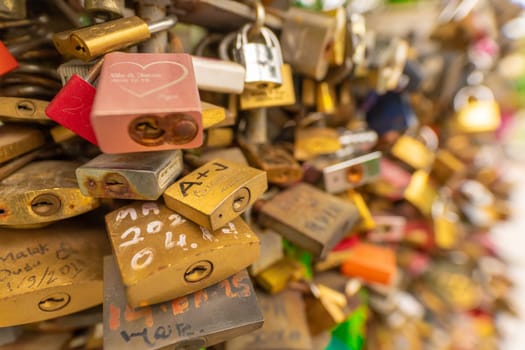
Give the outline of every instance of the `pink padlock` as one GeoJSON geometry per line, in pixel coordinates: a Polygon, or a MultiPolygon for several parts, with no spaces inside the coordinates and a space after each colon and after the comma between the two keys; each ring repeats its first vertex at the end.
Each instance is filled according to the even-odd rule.
{"type": "Polygon", "coordinates": [[[105,61],[101,72],[91,115],[91,120],[101,150],[106,153],[122,153],[152,151],[174,149],[195,148],[202,145],[203,137],[201,105],[193,68],[191,56],[187,54],[161,53],[131,53],[113,52],[105,56],[105,61]]]}
{"type": "Polygon", "coordinates": [[[98,76],[100,72],[104,59],[102,58],[90,68],[88,75],[83,79],[75,73],[53,99],[49,104],[45,111],[47,116],[75,133],[83,138],[96,145],[98,144],[91,122],[90,118],[92,107],[96,92],[96,88],[92,85],[98,76]]]}

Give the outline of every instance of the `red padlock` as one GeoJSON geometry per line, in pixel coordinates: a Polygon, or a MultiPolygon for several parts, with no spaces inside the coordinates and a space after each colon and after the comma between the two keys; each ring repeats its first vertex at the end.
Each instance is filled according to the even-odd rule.
{"type": "Polygon", "coordinates": [[[103,58],[90,68],[88,75],[83,79],[75,73],[58,93],[49,104],[45,111],[49,118],[69,129],[88,141],[98,146],[98,144],[91,122],[90,116],[96,92],[96,88],[92,85],[98,76],[104,60],[103,58]]]}
{"type": "Polygon", "coordinates": [[[19,64],[1,40],[0,42],[0,76],[5,74],[19,67],[19,64]]]}

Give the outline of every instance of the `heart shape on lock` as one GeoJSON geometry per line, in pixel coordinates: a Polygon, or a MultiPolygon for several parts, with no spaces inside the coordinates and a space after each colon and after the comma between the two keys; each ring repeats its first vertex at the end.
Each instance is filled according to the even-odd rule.
{"type": "Polygon", "coordinates": [[[142,98],[163,90],[180,83],[187,77],[189,73],[187,68],[183,65],[177,62],[171,61],[157,61],[143,65],[136,62],[125,61],[115,63],[111,65],[112,69],[118,66],[125,66],[123,71],[111,74],[111,78],[112,82],[117,83],[120,89],[136,97],[142,98]]]}

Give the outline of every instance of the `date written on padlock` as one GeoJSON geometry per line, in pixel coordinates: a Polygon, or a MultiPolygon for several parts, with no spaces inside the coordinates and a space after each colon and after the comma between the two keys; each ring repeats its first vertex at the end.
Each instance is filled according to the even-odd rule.
{"type": "Polygon", "coordinates": [[[91,120],[99,146],[106,153],[123,153],[199,147],[203,142],[201,104],[195,80],[191,57],[186,54],[136,54],[115,52],[106,55],[100,76],[91,116],[91,120]],[[116,101],[126,101],[125,105],[116,103],[116,101]]]}
{"type": "Polygon", "coordinates": [[[173,210],[200,225],[212,230],[216,230],[241,214],[260,196],[267,190],[267,181],[266,172],[225,160],[217,159],[206,164],[180,179],[169,187],[163,195],[166,205],[173,210]]]}
{"type": "Polygon", "coordinates": [[[324,257],[357,223],[359,219],[359,214],[357,209],[352,203],[342,200],[305,183],[301,183],[281,192],[263,205],[259,215],[259,220],[262,226],[271,228],[282,235],[293,243],[313,253],[318,257],[324,257]]]}
{"type": "Polygon", "coordinates": [[[23,154],[33,150],[43,145],[45,141],[43,133],[37,129],[20,125],[7,124],[7,125],[0,125],[0,164],[15,158],[23,154]]]}
{"type": "Polygon", "coordinates": [[[168,151],[130,153],[122,154],[102,154],[87,163],[76,169],[76,175],[81,191],[84,195],[99,198],[114,198],[148,200],[157,200],[165,190],[183,170],[182,152],[178,150],[166,150],[168,151]]]}
{"type": "Polygon", "coordinates": [[[306,321],[306,317],[304,309],[304,303],[300,292],[291,290],[287,290],[277,295],[271,295],[258,291],[257,298],[265,320],[263,327],[260,329],[245,335],[230,340],[226,342],[226,350],[246,350],[244,349],[259,350],[277,349],[286,350],[303,350],[312,349],[312,342],[306,321]]]}
{"type": "Polygon", "coordinates": [[[105,234],[103,226],[75,218],[41,229],[8,230],[0,228],[0,244],[2,248],[0,260],[0,327],[29,323],[57,317],[79,311],[100,304],[103,298],[102,282],[102,257],[110,252],[110,247],[105,234]]]}
{"type": "Polygon", "coordinates": [[[263,315],[258,305],[255,293],[249,277],[245,270],[239,272],[234,275],[215,284],[192,294],[155,305],[134,310],[127,304],[124,288],[115,263],[112,256],[104,258],[104,348],[111,349],[165,349],[169,348],[182,349],[196,349],[213,345],[226,340],[252,331],[263,326],[263,315]]]}
{"type": "Polygon", "coordinates": [[[245,268],[258,258],[260,246],[258,238],[241,218],[236,218],[218,230],[211,231],[184,218],[177,213],[156,202],[137,202],[112,212],[106,216],[106,224],[126,290],[128,303],[134,307],[154,304],[188,294],[211,285],[245,268]]]}
{"type": "Polygon", "coordinates": [[[75,175],[75,169],[79,164],[72,161],[38,161],[25,166],[4,179],[0,183],[0,226],[21,227],[52,222],[85,213],[98,207],[99,203],[98,199],[84,196],[80,191],[75,175]]]}

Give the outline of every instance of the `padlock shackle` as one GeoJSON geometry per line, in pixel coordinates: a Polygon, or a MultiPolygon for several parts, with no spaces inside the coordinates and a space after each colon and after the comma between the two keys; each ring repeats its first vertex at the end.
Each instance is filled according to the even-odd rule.
{"type": "Polygon", "coordinates": [[[147,23],[148,29],[150,33],[154,33],[162,31],[167,30],[172,27],[178,23],[178,19],[176,15],[171,15],[156,21],[149,22],[147,23]]]}
{"type": "Polygon", "coordinates": [[[93,84],[96,79],[97,79],[99,75],[104,61],[104,57],[103,57],[97,61],[89,70],[87,74],[84,78],[85,81],[91,84],[93,84]]]}
{"type": "Polygon", "coordinates": [[[254,36],[258,35],[263,27],[265,22],[266,12],[264,7],[261,1],[259,0],[253,0],[251,1],[254,6],[255,10],[255,21],[250,27],[248,32],[248,36],[254,36]]]}

